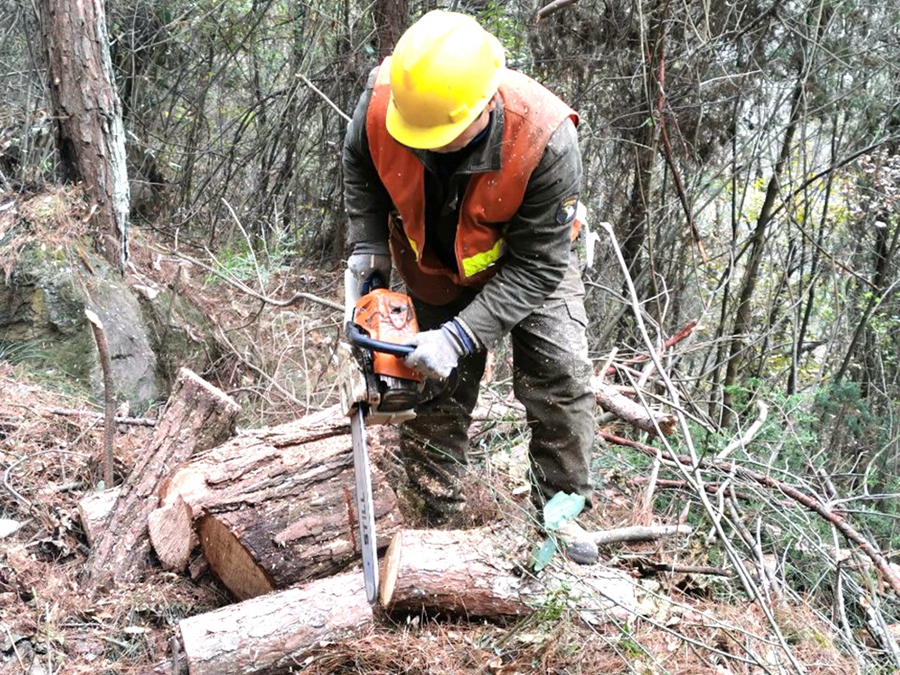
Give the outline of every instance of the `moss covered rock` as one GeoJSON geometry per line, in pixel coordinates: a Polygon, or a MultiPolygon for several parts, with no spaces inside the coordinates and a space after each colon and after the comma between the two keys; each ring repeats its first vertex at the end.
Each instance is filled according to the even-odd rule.
{"type": "MultiPolygon", "coordinates": [[[[15,260],[10,264],[7,257],[7,268],[11,270],[0,290],[0,345],[30,367],[50,375],[64,374],[94,391],[98,398],[102,397],[102,381],[96,347],[84,311],[91,308],[103,321],[108,343],[118,401],[128,401],[133,411],[142,411],[161,397],[156,358],[138,301],[117,272],[91,250],[90,246],[77,240],[52,245],[33,240],[15,250],[15,260]]],[[[12,255],[12,251],[0,245],[0,256],[12,255]]]]}

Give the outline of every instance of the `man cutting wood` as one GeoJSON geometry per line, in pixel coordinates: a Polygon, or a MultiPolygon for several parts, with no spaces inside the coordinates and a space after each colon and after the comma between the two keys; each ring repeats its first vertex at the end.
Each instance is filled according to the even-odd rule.
{"type": "MultiPolygon", "coordinates": [[[[401,456],[411,483],[423,497],[431,526],[458,525],[465,506],[460,478],[467,461],[468,431],[487,355],[508,333],[512,342],[515,394],[525,408],[531,436],[532,499],[539,508],[558,492],[583,495],[590,507],[589,461],[594,432],[583,286],[573,242],[579,231],[575,216],[583,170],[576,133],[577,114],[535,80],[506,68],[502,45],[468,15],[433,10],[404,32],[391,56],[373,71],[357,106],[345,140],[343,163],[351,252],[347,265],[360,287],[344,289],[356,295],[376,270],[389,280],[393,262],[413,298],[421,330],[406,363],[429,377],[424,399],[416,408],[417,417],[401,426],[401,456]]],[[[571,520],[559,531],[571,559],[587,564],[597,562],[598,549],[584,529],[571,520]]]]}

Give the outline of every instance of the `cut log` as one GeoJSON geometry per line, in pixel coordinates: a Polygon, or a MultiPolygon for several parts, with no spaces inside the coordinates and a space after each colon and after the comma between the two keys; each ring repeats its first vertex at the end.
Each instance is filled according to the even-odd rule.
{"type": "Polygon", "coordinates": [[[325,643],[360,638],[370,627],[373,620],[372,608],[367,603],[361,574],[345,574],[310,582],[304,586],[267,595],[231,605],[215,611],[182,620],[179,625],[190,675],[249,675],[280,672],[294,672],[308,655],[325,643]]]}
{"type": "Polygon", "coordinates": [[[160,483],[170,470],[194,454],[220,444],[233,434],[235,420],[240,409],[236,402],[189,370],[182,368],[178,378],[143,458],[135,467],[125,482],[108,521],[94,545],[88,564],[90,579],[95,586],[110,585],[136,577],[147,560],[149,551],[148,517],[158,504],[156,495],[160,483]]]}
{"type": "Polygon", "coordinates": [[[178,532],[191,528],[192,513],[190,508],[178,494],[170,502],[156,509],[149,514],[148,521],[150,540],[163,568],[169,571],[181,572],[186,569],[190,560],[190,554],[196,542],[194,538],[186,538],[178,536],[178,532]]]}
{"type": "MultiPolygon", "coordinates": [[[[204,555],[213,571],[239,600],[340,572],[360,557],[351,444],[347,420],[336,407],[287,424],[246,433],[186,463],[168,479],[161,494],[164,507],[181,497],[193,516],[204,555]]],[[[382,549],[403,524],[396,497],[383,474],[373,466],[372,471],[377,538],[382,549]]],[[[186,541],[194,535],[188,521],[169,528],[170,539],[186,541]]],[[[373,443],[373,457],[379,448],[373,443]]]]}
{"type": "Polygon", "coordinates": [[[103,530],[121,491],[121,487],[117,487],[88,494],[79,501],[78,508],[81,521],[89,546],[93,546],[103,530]]]}
{"type": "Polygon", "coordinates": [[[587,620],[614,606],[631,610],[636,606],[634,583],[626,574],[599,565],[581,566],[573,564],[547,568],[537,577],[522,569],[530,547],[525,540],[507,530],[483,528],[457,531],[425,530],[403,530],[394,536],[382,567],[381,606],[390,613],[462,615],[469,617],[527,616],[548,602],[560,602],[562,589],[566,601],[587,620]]]}
{"type": "Polygon", "coordinates": [[[496,540],[487,529],[470,530],[404,530],[394,536],[383,564],[380,604],[390,612],[418,613],[422,611],[440,611],[445,613],[472,616],[530,615],[544,590],[529,577],[515,577],[506,547],[498,548],[496,540]]]}

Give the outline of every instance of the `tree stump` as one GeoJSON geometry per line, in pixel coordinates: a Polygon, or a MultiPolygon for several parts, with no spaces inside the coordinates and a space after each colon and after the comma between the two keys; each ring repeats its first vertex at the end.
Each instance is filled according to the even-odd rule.
{"type": "Polygon", "coordinates": [[[248,675],[289,671],[291,667],[297,668],[311,651],[322,644],[361,637],[369,628],[373,620],[372,610],[366,599],[362,573],[340,575],[310,582],[304,586],[266,595],[183,620],[179,624],[190,675],[248,675]]]}
{"type": "MultiPolygon", "coordinates": [[[[180,498],[192,514],[192,520],[180,517],[167,519],[166,538],[170,545],[191,541],[196,527],[203,553],[212,570],[238,599],[244,599],[342,571],[360,555],[351,444],[348,421],[337,407],[283,425],[249,432],[190,460],[172,475],[161,492],[162,509],[171,509],[180,498]]],[[[382,473],[372,466],[376,532],[380,547],[384,549],[403,523],[396,496],[382,473]]],[[[161,559],[168,556],[157,547],[161,559]]]]}
{"type": "Polygon", "coordinates": [[[105,528],[97,539],[88,562],[89,579],[96,585],[113,584],[133,578],[147,559],[149,551],[148,517],[158,504],[157,491],[161,481],[171,469],[195,453],[220,444],[233,434],[235,420],[240,409],[235,401],[184,367],[180,373],[142,461],[133,469],[122,488],[105,528]]]}

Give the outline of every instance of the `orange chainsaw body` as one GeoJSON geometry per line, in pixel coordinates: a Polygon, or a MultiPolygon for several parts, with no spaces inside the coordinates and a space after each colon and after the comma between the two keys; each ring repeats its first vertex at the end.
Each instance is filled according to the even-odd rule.
{"type": "MultiPolygon", "coordinates": [[[[408,295],[383,288],[378,288],[361,297],[355,305],[354,322],[368,333],[369,337],[376,340],[397,344],[404,344],[419,331],[414,309],[411,299],[408,295]]],[[[423,376],[407,366],[403,358],[377,351],[372,354],[374,375],[423,382],[423,376]]]]}

